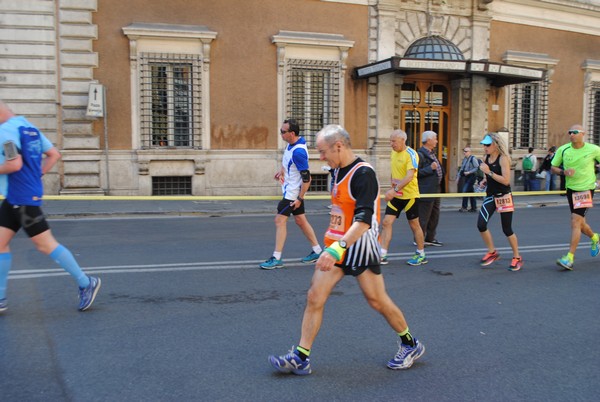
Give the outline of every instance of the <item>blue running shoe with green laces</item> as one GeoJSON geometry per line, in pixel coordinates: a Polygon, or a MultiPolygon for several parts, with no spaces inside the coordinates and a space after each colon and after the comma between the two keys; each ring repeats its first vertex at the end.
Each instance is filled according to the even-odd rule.
{"type": "Polygon", "coordinates": [[[413,365],[414,361],[421,357],[425,353],[425,348],[422,343],[415,339],[415,346],[413,347],[404,344],[398,341],[399,349],[396,355],[387,363],[387,367],[394,370],[401,369],[408,369],[413,365]]]}
{"type": "Polygon", "coordinates": [[[415,254],[412,258],[407,261],[407,264],[413,266],[423,265],[428,263],[428,261],[424,254],[415,253],[415,254]]]}
{"type": "Polygon", "coordinates": [[[600,238],[599,234],[597,233],[596,232],[592,238],[590,253],[592,257],[596,257],[600,252],[599,242],[600,238]],[[595,237],[595,241],[594,239],[595,237]]]}
{"type": "Polygon", "coordinates": [[[312,263],[317,261],[320,255],[321,254],[315,253],[317,252],[312,251],[309,255],[301,259],[301,262],[304,263],[312,263]]]}
{"type": "Polygon", "coordinates": [[[283,260],[279,259],[277,259],[273,256],[269,258],[269,259],[259,265],[261,269],[270,270],[278,268],[283,268],[283,260]]]}
{"type": "Polygon", "coordinates": [[[569,259],[567,255],[565,255],[556,261],[557,265],[562,267],[568,270],[572,270],[573,268],[573,260],[569,259]]]}
{"type": "Polygon", "coordinates": [[[308,358],[304,361],[296,354],[294,352],[292,347],[292,351],[287,354],[283,356],[277,356],[271,355],[268,359],[271,365],[279,371],[283,373],[292,373],[298,375],[306,375],[311,374],[310,359],[308,358]]]}
{"type": "Polygon", "coordinates": [[[387,255],[383,255],[385,256],[382,256],[380,261],[380,265],[385,265],[389,264],[388,258],[387,255]]]}

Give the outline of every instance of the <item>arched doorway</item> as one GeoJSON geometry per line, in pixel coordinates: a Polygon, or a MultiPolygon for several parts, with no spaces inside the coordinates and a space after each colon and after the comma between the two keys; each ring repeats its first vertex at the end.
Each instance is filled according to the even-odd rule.
{"type": "MultiPolygon", "coordinates": [[[[449,172],[448,149],[451,142],[450,123],[450,83],[446,81],[423,78],[416,79],[405,78],[401,87],[400,106],[400,126],[408,135],[407,144],[416,150],[421,146],[421,132],[431,130],[438,134],[437,158],[442,162],[445,172],[449,172]]],[[[445,188],[447,188],[448,173],[445,177],[445,188]]]]}

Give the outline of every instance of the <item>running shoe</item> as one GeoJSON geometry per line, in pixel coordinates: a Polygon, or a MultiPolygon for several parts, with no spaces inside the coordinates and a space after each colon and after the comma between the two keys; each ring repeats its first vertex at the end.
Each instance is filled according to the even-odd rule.
{"type": "Polygon", "coordinates": [[[569,259],[567,255],[566,255],[556,260],[557,265],[562,267],[568,270],[572,270],[573,268],[573,260],[569,259]]]}
{"type": "Polygon", "coordinates": [[[495,249],[494,251],[490,253],[491,252],[486,253],[480,262],[481,266],[487,266],[499,259],[499,255],[497,251],[495,249]]]}
{"type": "Polygon", "coordinates": [[[101,282],[100,278],[89,276],[90,282],[87,288],[79,288],[79,310],[84,311],[90,308],[95,299],[98,292],[101,286],[101,282]]]}
{"type": "Polygon", "coordinates": [[[415,254],[412,258],[407,261],[407,264],[413,266],[423,265],[428,263],[428,261],[424,254],[415,253],[415,254]]]}
{"type": "Polygon", "coordinates": [[[522,268],[523,264],[523,260],[522,257],[513,257],[510,265],[508,268],[508,270],[513,271],[518,271],[522,268]]]}
{"type": "Polygon", "coordinates": [[[274,269],[279,268],[283,268],[283,260],[279,259],[277,259],[273,256],[267,260],[259,265],[261,269],[271,270],[274,269]]]}
{"type": "Polygon", "coordinates": [[[467,212],[467,208],[463,207],[459,209],[458,212],[467,212]]]}
{"type": "MultiPolygon", "coordinates": [[[[590,253],[592,257],[596,257],[599,253],[600,251],[599,242],[598,240],[594,241],[592,238],[590,253]]],[[[594,234],[597,235],[599,234],[594,234]]]]}
{"type": "Polygon", "coordinates": [[[387,363],[387,367],[394,370],[401,369],[406,369],[410,368],[413,364],[415,360],[422,356],[425,351],[425,347],[415,338],[415,347],[408,346],[398,341],[399,349],[396,355],[387,363]]]}
{"type": "Polygon", "coordinates": [[[8,306],[7,305],[7,299],[5,298],[1,299],[0,300],[0,313],[1,313],[7,310],[8,306]]]}
{"type": "Polygon", "coordinates": [[[320,255],[321,254],[315,253],[317,252],[312,251],[309,255],[301,259],[301,262],[304,263],[312,263],[317,261],[320,255]]]}
{"type": "Polygon", "coordinates": [[[432,246],[439,247],[443,246],[443,243],[438,241],[438,240],[435,239],[430,241],[425,241],[425,245],[428,246],[432,246]]]}
{"type": "Polygon", "coordinates": [[[387,255],[383,255],[385,256],[382,256],[380,261],[380,265],[388,265],[389,263],[387,255]]]}
{"type": "Polygon", "coordinates": [[[308,357],[304,362],[300,357],[294,353],[293,348],[287,355],[281,356],[276,356],[272,355],[268,357],[268,361],[274,368],[283,373],[292,373],[298,375],[306,375],[311,374],[310,360],[308,357]]]}

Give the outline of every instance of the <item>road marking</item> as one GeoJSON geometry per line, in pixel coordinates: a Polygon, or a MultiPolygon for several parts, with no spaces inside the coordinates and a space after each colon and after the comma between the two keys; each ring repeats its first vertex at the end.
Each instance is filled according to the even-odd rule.
{"type": "MultiPolygon", "coordinates": [[[[141,273],[194,271],[205,271],[227,269],[259,269],[258,265],[264,260],[239,260],[237,261],[217,261],[182,263],[123,265],[117,265],[90,267],[82,267],[87,274],[141,273]]],[[[9,273],[9,279],[13,280],[20,279],[28,279],[59,276],[65,276],[69,274],[58,267],[53,268],[31,269],[14,270],[9,273]]],[[[429,260],[436,259],[459,258],[467,256],[483,255],[487,250],[483,248],[474,248],[472,249],[448,250],[428,250],[426,254],[429,260]]],[[[568,247],[568,244],[552,244],[529,246],[520,246],[519,249],[523,254],[545,252],[551,251],[555,253],[559,249],[568,247]]],[[[388,253],[388,259],[392,261],[399,260],[413,256],[414,252],[388,253]]],[[[304,267],[313,268],[315,264],[306,264],[299,262],[284,263],[286,267],[304,267]]],[[[512,252],[510,247],[498,247],[498,252],[512,252]]]]}

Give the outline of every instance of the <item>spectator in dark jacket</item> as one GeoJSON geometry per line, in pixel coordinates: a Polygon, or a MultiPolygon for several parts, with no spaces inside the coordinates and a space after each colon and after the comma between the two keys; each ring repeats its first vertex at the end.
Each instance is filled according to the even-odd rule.
{"type": "MultiPolygon", "coordinates": [[[[434,151],[437,145],[437,134],[433,131],[424,131],[421,138],[423,146],[418,149],[419,159],[418,178],[420,195],[440,193],[444,172],[441,164],[434,151]]],[[[439,220],[440,212],[440,197],[435,198],[421,198],[419,202],[419,221],[425,237],[425,246],[441,246],[444,244],[436,239],[436,232],[439,220]]]]}
{"type": "Polygon", "coordinates": [[[538,171],[538,174],[545,174],[545,191],[549,191],[554,190],[555,185],[554,180],[555,182],[556,175],[551,172],[551,162],[554,156],[556,149],[555,145],[549,148],[548,153],[543,160],[538,171]]]}

